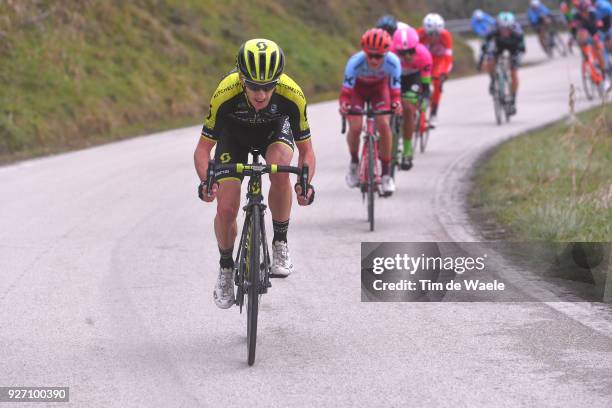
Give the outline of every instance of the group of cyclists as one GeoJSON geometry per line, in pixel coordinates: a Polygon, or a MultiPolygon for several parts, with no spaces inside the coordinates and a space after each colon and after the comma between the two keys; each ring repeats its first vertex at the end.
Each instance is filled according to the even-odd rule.
{"type": "MultiPolygon", "coordinates": [[[[376,26],[365,31],[361,39],[361,50],[350,57],[346,65],[339,102],[341,115],[345,115],[349,111],[363,111],[365,102],[369,101],[374,109],[381,111],[392,109],[396,115],[403,118],[402,138],[403,142],[401,169],[409,170],[413,164],[412,136],[415,128],[415,114],[418,102],[426,103],[430,99],[429,113],[431,122],[436,120],[444,82],[448,79],[453,67],[453,41],[451,33],[445,28],[445,21],[439,14],[431,13],[425,16],[422,27],[414,28],[390,15],[385,15],[378,20],[376,26]]],[[[390,196],[396,191],[395,183],[390,170],[393,148],[389,114],[376,117],[379,134],[379,158],[381,165],[381,189],[384,196],[390,196]]],[[[347,138],[350,162],[346,180],[347,185],[352,188],[359,186],[359,176],[358,172],[360,135],[362,128],[362,116],[352,116],[348,117],[349,127],[347,138]]]]}
{"type": "MultiPolygon", "coordinates": [[[[197,193],[204,202],[218,201],[214,225],[219,253],[219,273],[213,294],[216,306],[226,309],[234,304],[234,244],[237,234],[237,218],[239,210],[242,175],[224,170],[215,174],[212,189],[207,187],[208,164],[215,146],[214,161],[222,163],[247,163],[249,152],[256,148],[269,164],[290,165],[296,146],[298,151],[298,166],[308,165],[310,169],[306,195],[298,183],[292,187],[287,173],[271,174],[268,201],[273,223],[273,248],[272,274],[285,277],[295,271],[289,253],[287,237],[292,204],[292,195],[296,192],[298,205],[307,206],[313,202],[316,192],[311,184],[316,162],[310,136],[306,99],[299,85],[284,72],[285,56],[278,44],[268,39],[259,38],[246,41],[238,50],[235,68],[221,80],[211,99],[210,109],[194,154],[195,167],[201,181],[197,193]]],[[[414,28],[390,15],[382,16],[374,26],[363,33],[360,44],[361,50],[350,57],[346,65],[339,99],[340,113],[363,112],[367,101],[375,110],[392,112],[403,119],[401,168],[407,170],[413,167],[413,138],[416,111],[428,106],[431,123],[437,119],[444,82],[448,79],[453,67],[453,38],[440,14],[430,13],[425,16],[421,27],[414,28]]],[[[506,51],[510,54],[512,86],[512,114],[516,114],[516,97],[519,83],[517,72],[525,47],[523,30],[511,12],[501,12],[495,18],[480,10],[475,10],[471,20],[474,31],[484,41],[478,67],[491,75],[491,89],[498,58],[506,51]]],[[[607,1],[573,0],[572,7],[562,7],[577,44],[593,43],[601,52],[601,66],[605,66],[605,45],[610,46],[610,5],[607,1]]],[[[392,146],[391,114],[376,116],[376,124],[379,135],[379,158],[381,165],[381,189],[384,196],[392,195],[396,188],[390,169],[392,146]]],[[[350,188],[359,186],[358,162],[363,116],[347,116],[349,127],[347,138],[350,161],[346,182],[350,188]]],[[[551,17],[550,11],[537,0],[532,0],[529,13],[530,21],[538,33],[546,29],[551,17]]]]}
{"type": "MultiPolygon", "coordinates": [[[[577,43],[584,58],[588,58],[587,51],[588,47],[592,47],[602,74],[605,90],[609,89],[610,85],[609,78],[612,74],[612,64],[609,56],[612,51],[612,31],[611,27],[612,5],[609,0],[572,0],[571,2],[561,1],[559,7],[560,11],[571,34],[570,40],[568,44],[570,51],[573,43],[577,43]]],[[[471,20],[472,29],[483,41],[483,46],[478,68],[480,70],[484,60],[490,55],[491,49],[489,45],[491,37],[496,37],[497,49],[503,49],[504,41],[499,41],[499,37],[505,37],[500,31],[503,27],[510,27],[513,34],[505,33],[506,38],[513,37],[512,46],[507,48],[513,58],[512,66],[512,87],[515,94],[518,87],[518,78],[516,72],[521,54],[525,52],[522,30],[511,13],[500,13],[496,19],[481,10],[474,10],[471,20]]],[[[555,19],[553,12],[539,0],[531,0],[527,13],[530,26],[537,33],[541,44],[545,51],[549,49],[554,41],[554,33],[552,29],[555,19]]]]}

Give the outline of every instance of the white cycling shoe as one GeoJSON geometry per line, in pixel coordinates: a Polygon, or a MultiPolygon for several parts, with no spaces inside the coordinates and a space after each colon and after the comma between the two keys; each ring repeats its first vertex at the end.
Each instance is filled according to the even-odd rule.
{"type": "Polygon", "coordinates": [[[393,178],[389,175],[383,175],[381,179],[381,185],[382,191],[385,196],[389,196],[393,194],[395,192],[396,188],[393,178]]]}
{"type": "Polygon", "coordinates": [[[358,164],[359,163],[350,163],[349,168],[349,170],[345,177],[345,179],[346,183],[349,188],[353,188],[358,187],[359,183],[358,164]]]}
{"type": "Polygon", "coordinates": [[[271,275],[275,277],[279,277],[283,278],[288,276],[294,272],[294,267],[292,263],[290,258],[288,246],[286,242],[282,241],[277,241],[272,245],[273,259],[271,271],[271,275]]]}
{"type": "Polygon", "coordinates": [[[219,275],[214,289],[213,296],[214,301],[217,307],[223,309],[227,309],[231,307],[235,302],[234,290],[233,273],[233,268],[220,268],[219,275]]]}

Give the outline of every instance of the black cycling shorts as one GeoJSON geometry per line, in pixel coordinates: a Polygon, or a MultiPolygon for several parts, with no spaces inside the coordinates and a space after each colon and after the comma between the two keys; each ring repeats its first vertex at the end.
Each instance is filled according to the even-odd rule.
{"type": "Polygon", "coordinates": [[[418,95],[421,90],[421,76],[419,72],[415,73],[401,76],[401,89],[402,99],[407,100],[412,103],[417,103],[418,95]]]}
{"type": "MultiPolygon", "coordinates": [[[[521,53],[516,49],[512,50],[509,50],[510,56],[510,67],[513,71],[519,68],[521,63],[521,53]]],[[[499,57],[503,54],[503,50],[500,52],[496,52],[495,55],[495,60],[497,61],[499,57]]]]}
{"type": "MultiPolygon", "coordinates": [[[[287,146],[292,150],[294,149],[294,140],[288,116],[280,118],[265,125],[257,125],[247,126],[232,122],[229,122],[221,131],[216,145],[215,160],[216,163],[247,163],[249,151],[254,148],[258,149],[262,157],[265,157],[268,147],[275,143],[281,143],[287,146]]],[[[220,181],[233,178],[242,181],[243,175],[233,172],[224,171],[221,173],[217,172],[215,175],[216,179],[220,181]]]]}
{"type": "Polygon", "coordinates": [[[542,16],[538,16],[538,18],[536,22],[532,25],[535,32],[536,31],[538,34],[543,27],[545,22],[545,21],[543,17],[542,16]]]}
{"type": "Polygon", "coordinates": [[[501,47],[495,46],[491,48],[493,49],[489,49],[487,53],[487,58],[492,59],[494,58],[496,62],[502,54],[507,50],[510,55],[510,66],[512,70],[516,70],[520,67],[521,59],[521,51],[516,47],[501,47]]]}

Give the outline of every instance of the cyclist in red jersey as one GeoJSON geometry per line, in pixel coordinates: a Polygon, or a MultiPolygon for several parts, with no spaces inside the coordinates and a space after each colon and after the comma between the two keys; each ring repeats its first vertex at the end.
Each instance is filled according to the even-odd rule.
{"type": "Polygon", "coordinates": [[[427,46],[433,58],[433,66],[432,70],[433,84],[433,91],[430,112],[430,119],[432,122],[436,118],[441,96],[443,83],[447,80],[453,67],[453,41],[451,33],[445,29],[445,23],[443,18],[439,14],[431,13],[426,15],[423,21],[423,26],[417,30],[419,35],[420,42],[427,46]]]}
{"type": "MultiPolygon", "coordinates": [[[[393,109],[396,115],[402,115],[401,92],[401,64],[399,58],[393,53],[389,52],[391,37],[384,29],[374,28],[365,32],[361,39],[362,50],[349,58],[345,70],[345,75],[339,100],[340,106],[340,112],[343,116],[350,110],[363,110],[366,100],[370,101],[375,110],[386,110],[393,109]]],[[[392,138],[390,124],[390,114],[376,117],[376,126],[380,134],[379,150],[381,165],[381,187],[385,196],[391,195],[395,190],[395,184],[393,179],[390,175],[391,147],[392,138]]],[[[362,129],[363,120],[362,116],[349,116],[347,120],[349,125],[347,140],[351,160],[346,178],[347,186],[352,187],[357,187],[359,183],[358,165],[359,159],[360,134],[362,129]]]]}

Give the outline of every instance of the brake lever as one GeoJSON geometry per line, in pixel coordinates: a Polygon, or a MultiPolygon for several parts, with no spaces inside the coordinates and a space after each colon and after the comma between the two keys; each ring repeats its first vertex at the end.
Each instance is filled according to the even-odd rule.
{"type": "Polygon", "coordinates": [[[207,172],[207,191],[206,193],[208,197],[212,197],[212,187],[214,183],[215,173],[215,161],[213,160],[209,160],[207,172]]]}
{"type": "Polygon", "coordinates": [[[309,168],[308,164],[303,164],[300,176],[300,183],[302,190],[302,195],[305,199],[307,197],[308,189],[309,172],[309,168]]]}

